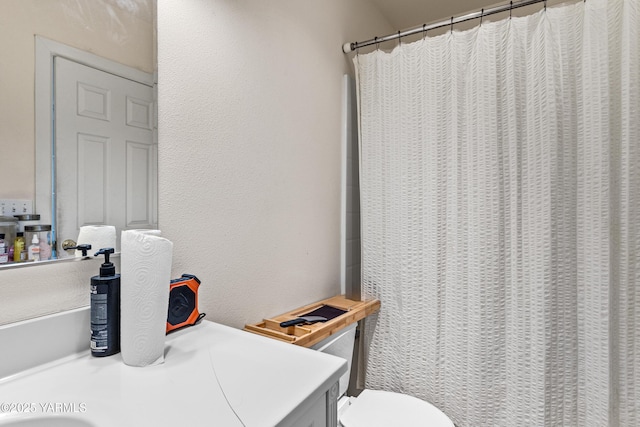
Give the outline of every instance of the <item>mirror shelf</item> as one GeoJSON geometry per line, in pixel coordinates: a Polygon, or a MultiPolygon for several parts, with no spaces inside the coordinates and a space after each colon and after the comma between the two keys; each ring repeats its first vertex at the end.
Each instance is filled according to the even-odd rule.
{"type": "MultiPolygon", "coordinates": [[[[85,257],[68,257],[56,259],[47,260],[39,261],[30,261],[4,264],[0,264],[0,270],[20,269],[30,267],[42,266],[60,263],[67,263],[83,261],[96,259],[100,259],[102,257],[89,256],[85,257]]],[[[120,252],[117,252],[110,255],[110,259],[120,259],[120,252]]]]}

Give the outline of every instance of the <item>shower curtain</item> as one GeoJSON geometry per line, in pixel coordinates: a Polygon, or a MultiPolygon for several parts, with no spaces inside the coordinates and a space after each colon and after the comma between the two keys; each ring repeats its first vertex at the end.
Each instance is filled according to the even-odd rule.
{"type": "Polygon", "coordinates": [[[402,44],[389,53],[379,51],[355,56],[360,135],[363,295],[380,299],[383,305],[376,319],[368,319],[365,331],[366,388],[403,392],[427,400],[441,409],[459,426],[640,426],[640,2],[636,0],[590,0],[550,9],[525,17],[484,23],[473,29],[402,44]]]}

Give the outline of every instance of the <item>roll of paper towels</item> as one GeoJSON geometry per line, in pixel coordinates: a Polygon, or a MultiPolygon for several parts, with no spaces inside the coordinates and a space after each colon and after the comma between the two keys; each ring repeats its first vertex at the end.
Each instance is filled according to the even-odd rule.
{"type": "MultiPolygon", "coordinates": [[[[114,226],[102,225],[96,226],[82,226],[80,229],[77,241],[77,245],[84,244],[90,244],[92,247],[91,251],[94,253],[103,248],[114,248],[116,251],[116,229],[114,226]]],[[[82,252],[76,249],[75,254],[76,257],[82,257],[82,252]]]]}
{"type": "Polygon", "coordinates": [[[128,230],[121,233],[121,352],[124,363],[131,366],[142,366],[155,365],[164,362],[164,349],[170,285],[173,242],[161,237],[159,230],[128,230]]]}

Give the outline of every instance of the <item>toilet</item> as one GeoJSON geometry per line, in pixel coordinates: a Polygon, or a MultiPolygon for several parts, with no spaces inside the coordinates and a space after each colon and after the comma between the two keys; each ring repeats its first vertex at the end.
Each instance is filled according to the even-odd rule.
{"type": "Polygon", "coordinates": [[[391,426],[416,427],[454,427],[453,422],[439,409],[427,402],[411,396],[393,392],[370,390],[365,390],[357,397],[348,397],[346,393],[348,386],[351,368],[352,357],[355,340],[356,323],[352,323],[343,329],[311,347],[312,349],[346,359],[348,363],[348,370],[339,380],[338,421],[338,427],[387,427],[391,426]]]}

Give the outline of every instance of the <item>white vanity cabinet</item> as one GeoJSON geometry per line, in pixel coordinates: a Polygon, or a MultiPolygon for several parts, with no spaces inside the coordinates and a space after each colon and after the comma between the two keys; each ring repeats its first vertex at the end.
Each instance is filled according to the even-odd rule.
{"type": "MultiPolygon", "coordinates": [[[[231,427],[306,427],[337,426],[337,381],[347,368],[345,360],[318,352],[287,344],[207,321],[167,336],[164,364],[142,368],[126,366],[119,355],[98,358],[90,356],[88,348],[65,356],[57,348],[55,360],[43,361],[41,353],[48,351],[37,346],[39,338],[49,343],[57,335],[56,343],[79,342],[66,336],[59,317],[51,316],[32,321],[0,327],[0,341],[3,349],[10,349],[7,360],[21,360],[19,373],[6,367],[0,373],[0,399],[3,403],[28,404],[35,410],[27,413],[16,410],[0,412],[0,427],[33,420],[41,423],[53,417],[67,417],[78,425],[107,426],[146,426],[205,425],[231,427]],[[25,366],[25,361],[35,349],[41,351],[37,366],[25,366]],[[30,335],[26,337],[19,328],[26,325],[30,335]],[[47,330],[47,319],[55,326],[56,330],[47,330]],[[32,335],[43,333],[49,338],[32,335]]],[[[75,325],[88,320],[88,308],[58,315],[76,316],[70,322],[75,325]]],[[[86,323],[85,333],[87,344],[89,324],[86,323]]]]}

